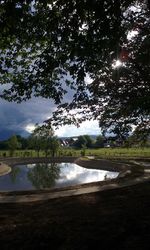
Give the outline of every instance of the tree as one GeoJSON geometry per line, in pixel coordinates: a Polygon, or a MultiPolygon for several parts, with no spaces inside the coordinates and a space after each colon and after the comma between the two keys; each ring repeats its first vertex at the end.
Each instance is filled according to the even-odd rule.
{"type": "Polygon", "coordinates": [[[8,144],[6,140],[2,141],[0,141],[0,150],[7,150],[8,148],[8,144]]]}
{"type": "Polygon", "coordinates": [[[149,145],[150,131],[150,126],[146,126],[145,125],[144,130],[142,126],[140,126],[136,128],[133,134],[134,138],[136,139],[140,146],[144,146],[149,145]]]}
{"type": "Polygon", "coordinates": [[[86,140],[86,146],[87,148],[91,148],[93,146],[93,142],[92,138],[88,135],[84,135],[84,137],[86,140]]]}
{"type": "Polygon", "coordinates": [[[86,147],[84,148],[88,147],[88,148],[92,147],[93,142],[90,136],[88,135],[82,135],[80,136],[79,136],[77,141],[75,141],[74,146],[79,148],[83,148],[86,147]]]}
{"type": "Polygon", "coordinates": [[[36,127],[33,132],[29,138],[29,146],[30,148],[35,150],[36,152],[37,150],[37,156],[39,157],[40,150],[42,149],[42,142],[39,132],[39,127],[36,123],[36,127]]]}
{"type": "Polygon", "coordinates": [[[58,116],[60,121],[60,116],[62,113],[62,122],[67,117],[66,122],[70,116],[71,121],[73,119],[70,110],[75,107],[82,108],[79,112],[81,118],[76,121],[79,123],[85,119],[99,119],[99,124],[103,131],[108,132],[113,132],[123,139],[126,138],[129,133],[132,129],[133,124],[144,129],[145,130],[147,125],[150,126],[150,83],[150,49],[148,44],[150,43],[149,37],[150,11],[145,9],[145,5],[141,4],[134,12],[127,8],[124,14],[124,20],[121,27],[125,29],[125,34],[120,37],[122,43],[118,45],[118,51],[116,56],[116,61],[114,60],[114,66],[112,66],[112,60],[108,57],[99,71],[96,78],[92,83],[88,85],[89,95],[87,99],[79,95],[79,98],[73,100],[73,102],[65,107],[66,111],[70,112],[69,115],[63,116],[65,106],[61,105],[57,113],[56,111],[56,117],[58,116]],[[129,31],[136,32],[136,36],[132,39],[128,39],[129,31]],[[115,67],[118,58],[121,67],[115,67]],[[130,24],[132,20],[133,25],[130,24]]]}
{"type": "Polygon", "coordinates": [[[45,156],[47,157],[48,156],[48,152],[50,149],[51,145],[51,141],[54,135],[54,132],[51,126],[43,125],[40,127],[39,128],[39,133],[41,140],[41,146],[42,150],[46,151],[45,152],[45,156]]]}
{"type": "Polygon", "coordinates": [[[23,149],[23,150],[28,148],[29,145],[27,144],[29,143],[28,138],[25,138],[19,135],[16,135],[18,141],[21,145],[21,149],[23,149]]]}
{"type": "Polygon", "coordinates": [[[39,154],[40,150],[44,150],[45,152],[46,157],[47,157],[50,143],[51,138],[54,134],[54,132],[51,126],[52,125],[48,125],[44,124],[40,126],[41,125],[36,124],[36,126],[30,138],[30,143],[31,147],[35,149],[37,152],[39,158],[39,154]]]}
{"type": "Polygon", "coordinates": [[[104,137],[102,135],[98,135],[100,136],[97,136],[95,144],[95,146],[99,148],[104,147],[104,137]]]}
{"type": "Polygon", "coordinates": [[[54,137],[51,137],[49,144],[49,147],[51,154],[52,157],[55,157],[60,147],[60,143],[57,137],[56,136],[52,136],[54,137]]]}
{"type": "Polygon", "coordinates": [[[55,135],[54,137],[54,131],[50,124],[45,124],[41,125],[37,125],[30,139],[31,140],[31,144],[34,149],[37,150],[38,154],[38,158],[40,150],[44,150],[46,158],[48,155],[49,151],[50,151],[52,156],[54,157],[56,154],[59,148],[60,144],[58,139],[55,135]]]}
{"type": "Polygon", "coordinates": [[[81,147],[86,146],[87,141],[85,137],[83,136],[79,136],[77,140],[76,142],[75,140],[74,146],[78,148],[83,148],[81,147]]]}
{"type": "Polygon", "coordinates": [[[150,129],[150,127],[148,126],[146,127],[145,125],[144,130],[142,126],[140,128],[140,126],[136,128],[135,129],[130,137],[128,139],[127,138],[126,145],[131,146],[141,146],[141,147],[145,146],[149,146],[150,129]]]}
{"type": "Polygon", "coordinates": [[[10,156],[13,156],[14,154],[14,152],[15,150],[20,148],[21,146],[21,145],[18,141],[16,136],[14,134],[8,141],[8,147],[10,151],[10,156]]]}
{"type": "Polygon", "coordinates": [[[20,101],[29,99],[32,95],[55,99],[54,100],[56,104],[61,104],[53,116],[56,125],[73,122],[77,124],[86,119],[99,119],[101,125],[105,130],[119,125],[117,123],[124,123],[131,129],[131,124],[138,126],[144,126],[145,122],[149,122],[150,114],[150,45],[149,47],[150,39],[149,35],[150,25],[150,6],[149,1],[143,0],[120,0],[116,1],[98,0],[93,1],[87,0],[83,1],[69,0],[64,1],[60,0],[54,1],[35,1],[3,0],[0,7],[1,19],[0,41],[1,57],[0,80],[1,84],[11,83],[3,89],[1,96],[7,100],[20,102],[20,101]],[[74,90],[74,95],[71,103],[64,103],[63,99],[68,87],[74,90]],[[86,84],[85,78],[87,74],[94,80],[91,84],[86,84]],[[71,111],[75,109],[81,115],[76,118],[71,111]],[[134,30],[134,37],[129,38],[134,30]],[[119,60],[120,66],[116,67],[119,60]]]}
{"type": "Polygon", "coordinates": [[[111,123],[111,127],[110,124],[108,127],[105,123],[105,121],[103,125],[102,124],[102,120],[101,123],[104,136],[106,132],[114,133],[113,134],[116,140],[122,144],[122,146],[125,141],[129,136],[129,134],[132,128],[131,127],[128,123],[125,122],[127,121],[113,121],[115,122],[111,123]]]}

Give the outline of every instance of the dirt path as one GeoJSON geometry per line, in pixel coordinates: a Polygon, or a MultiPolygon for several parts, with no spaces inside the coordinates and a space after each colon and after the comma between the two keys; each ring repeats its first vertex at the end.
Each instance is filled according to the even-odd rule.
{"type": "Polygon", "coordinates": [[[7,174],[11,172],[11,167],[8,166],[8,165],[1,162],[0,163],[0,176],[7,174]]]}

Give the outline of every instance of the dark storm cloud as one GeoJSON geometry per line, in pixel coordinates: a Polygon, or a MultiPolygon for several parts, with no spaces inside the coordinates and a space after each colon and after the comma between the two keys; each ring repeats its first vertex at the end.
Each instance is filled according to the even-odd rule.
{"type": "Polygon", "coordinates": [[[26,126],[29,124],[41,123],[42,122],[50,116],[52,112],[55,108],[55,106],[50,100],[46,100],[41,98],[33,98],[27,102],[24,102],[20,104],[12,103],[7,102],[1,99],[0,100],[0,139],[3,139],[10,136],[10,135],[18,133],[18,134],[25,135],[26,133],[26,126]]]}
{"type": "MultiPolygon", "coordinates": [[[[22,102],[21,104],[14,103],[10,103],[1,99],[0,100],[0,140],[7,138],[14,134],[19,134],[23,136],[27,135],[26,126],[29,125],[33,125],[37,123],[41,123],[49,117],[50,117],[52,113],[56,108],[56,104],[55,106],[52,100],[51,100],[40,98],[32,98],[26,102],[22,102]]],[[[56,132],[59,136],[68,134],[68,131],[70,131],[70,135],[73,134],[77,134],[79,130],[78,130],[74,127],[70,126],[68,129],[68,127],[60,128],[60,130],[56,132]]],[[[73,95],[73,91],[67,88],[68,92],[65,96],[64,101],[65,102],[70,102],[70,100],[72,100],[73,95]]],[[[84,132],[83,131],[86,127],[81,128],[80,134],[84,132]]],[[[1,84],[0,87],[0,93],[4,88],[1,84]]],[[[88,84],[88,79],[89,78],[85,79],[88,84]]],[[[65,88],[65,84],[62,84],[64,88],[65,88]]],[[[88,124],[88,128],[90,128],[90,124],[88,124]]]]}

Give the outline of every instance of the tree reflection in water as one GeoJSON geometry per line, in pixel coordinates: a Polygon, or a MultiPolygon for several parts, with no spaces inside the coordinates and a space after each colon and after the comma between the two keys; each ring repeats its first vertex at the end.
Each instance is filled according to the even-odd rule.
{"type": "Polygon", "coordinates": [[[49,188],[55,185],[55,181],[59,178],[60,168],[56,163],[47,164],[43,163],[45,164],[35,164],[37,165],[33,168],[29,170],[28,174],[28,178],[31,182],[33,186],[37,189],[49,188]]]}
{"type": "Polygon", "coordinates": [[[16,183],[18,174],[22,171],[21,170],[19,167],[12,167],[12,169],[10,173],[10,176],[12,183],[16,183]]]}

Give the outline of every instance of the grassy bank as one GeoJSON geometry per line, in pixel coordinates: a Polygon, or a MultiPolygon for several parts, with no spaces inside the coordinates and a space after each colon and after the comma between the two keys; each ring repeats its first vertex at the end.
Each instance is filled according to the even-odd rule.
{"type": "MultiPolygon", "coordinates": [[[[57,156],[72,156],[77,157],[83,155],[94,156],[102,158],[121,158],[136,157],[149,158],[150,156],[150,148],[109,148],[89,149],[85,149],[85,151],[81,150],[74,149],[70,148],[63,148],[58,151],[57,156]]],[[[16,150],[13,156],[16,157],[37,157],[38,155],[36,151],[32,150],[16,150]]],[[[10,152],[1,150],[0,153],[0,157],[8,157],[10,156],[10,152]]],[[[41,157],[45,157],[45,155],[44,151],[40,151],[39,156],[41,157]]]]}

